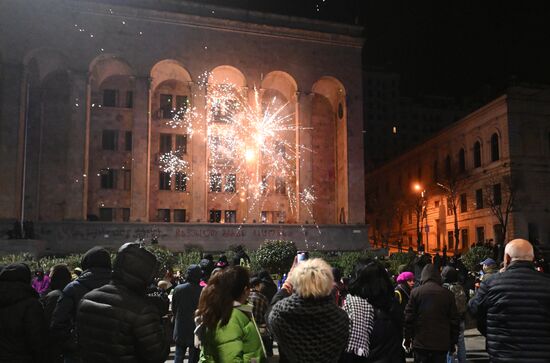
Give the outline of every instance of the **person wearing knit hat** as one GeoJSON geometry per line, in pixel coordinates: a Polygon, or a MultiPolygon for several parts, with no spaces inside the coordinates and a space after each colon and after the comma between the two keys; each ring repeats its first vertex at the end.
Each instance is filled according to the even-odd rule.
{"type": "Polygon", "coordinates": [[[398,302],[403,312],[409,300],[410,294],[415,282],[415,277],[413,273],[408,271],[406,271],[399,274],[397,278],[397,285],[395,289],[395,295],[398,302]]]}
{"type": "Polygon", "coordinates": [[[108,283],[111,278],[111,260],[109,252],[102,247],[96,246],[87,251],[84,255],[81,261],[81,266],[84,271],[76,280],[70,283],[64,288],[61,296],[58,301],[53,313],[51,322],[50,331],[52,339],[57,342],[55,347],[57,351],[53,354],[63,355],[66,361],[77,359],[78,355],[74,331],[77,306],[85,294],[108,283]]]}

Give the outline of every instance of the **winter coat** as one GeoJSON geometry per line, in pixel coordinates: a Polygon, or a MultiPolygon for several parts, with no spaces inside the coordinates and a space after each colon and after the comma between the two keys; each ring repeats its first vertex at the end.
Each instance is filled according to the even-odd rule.
{"type": "Polygon", "coordinates": [[[274,336],[279,345],[279,350],[288,362],[313,363],[336,362],[347,345],[349,334],[349,319],[346,313],[335,304],[332,296],[314,299],[310,298],[306,299],[295,294],[278,301],[272,308],[268,318],[268,327],[274,336]]]}
{"type": "Polygon", "coordinates": [[[410,297],[411,289],[407,283],[408,282],[403,282],[405,283],[400,283],[396,286],[395,291],[395,295],[400,308],[401,314],[404,314],[404,311],[410,297]]]}
{"type": "Polygon", "coordinates": [[[12,264],[4,268],[0,274],[0,363],[41,363],[46,361],[47,353],[47,329],[42,306],[38,299],[38,293],[30,286],[31,272],[25,264],[12,264]]]}
{"type": "Polygon", "coordinates": [[[412,290],[410,298],[405,310],[404,333],[404,338],[413,340],[413,348],[435,351],[447,351],[458,341],[459,318],[456,310],[455,297],[449,290],[441,286],[441,278],[439,274],[435,269],[433,265],[429,264],[424,267],[421,276],[421,281],[422,285],[412,290]]]}
{"type": "Polygon", "coordinates": [[[177,286],[173,291],[172,304],[172,311],[174,315],[174,328],[173,337],[176,344],[183,346],[191,346],[194,342],[194,335],[193,333],[195,329],[194,314],[197,307],[202,289],[197,280],[197,283],[188,282],[177,286]]]}
{"type": "Polygon", "coordinates": [[[486,347],[492,362],[499,363],[510,362],[535,363],[550,362],[550,276],[536,271],[532,262],[524,261],[515,261],[510,264],[504,272],[496,274],[482,283],[475,296],[469,303],[469,308],[473,315],[477,317],[481,332],[486,336],[486,347]]]}
{"type": "Polygon", "coordinates": [[[202,342],[201,352],[199,362],[202,363],[250,363],[251,359],[255,359],[259,363],[265,362],[265,356],[263,352],[262,343],[259,333],[251,317],[251,306],[235,306],[232,311],[231,316],[227,324],[223,326],[219,326],[213,331],[207,329],[202,342]]]}
{"type": "Polygon", "coordinates": [[[49,327],[51,323],[53,313],[59,299],[62,295],[62,290],[54,290],[49,292],[45,295],[40,298],[40,302],[42,303],[44,310],[44,314],[47,325],[49,327]]]}
{"type": "Polygon", "coordinates": [[[394,299],[390,308],[386,309],[374,308],[374,326],[371,335],[369,356],[367,358],[368,363],[405,363],[405,355],[402,346],[402,314],[398,302],[394,299]]]}
{"type": "Polygon", "coordinates": [[[159,310],[145,292],[157,269],[157,261],[154,255],[143,248],[137,243],[127,243],[120,248],[114,263],[111,283],[94,290],[84,296],[78,308],[76,323],[76,330],[78,338],[78,344],[84,363],[91,362],[160,363],[165,361],[168,355],[169,349],[159,310]]]}

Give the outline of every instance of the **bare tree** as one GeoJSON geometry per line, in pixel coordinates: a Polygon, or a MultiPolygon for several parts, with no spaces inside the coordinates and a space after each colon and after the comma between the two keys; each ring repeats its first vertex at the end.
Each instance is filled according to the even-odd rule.
{"type": "Polygon", "coordinates": [[[484,197],[484,201],[491,212],[495,216],[499,222],[501,230],[500,236],[498,236],[499,240],[496,242],[503,246],[506,239],[507,230],[509,222],[509,218],[514,208],[514,203],[517,190],[517,184],[509,175],[501,178],[498,177],[490,178],[485,185],[484,197]]]}

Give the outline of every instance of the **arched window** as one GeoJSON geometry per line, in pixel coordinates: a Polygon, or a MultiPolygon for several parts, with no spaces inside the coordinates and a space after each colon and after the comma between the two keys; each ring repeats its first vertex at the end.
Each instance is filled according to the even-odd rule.
{"type": "Polygon", "coordinates": [[[481,166],[481,145],[479,141],[476,141],[475,145],[474,143],[474,156],[473,154],[474,160],[474,168],[482,167],[481,166]]]}
{"type": "Polygon", "coordinates": [[[491,161],[495,161],[499,160],[500,156],[499,155],[499,141],[497,133],[494,133],[491,137],[491,161]]]}
{"type": "Polygon", "coordinates": [[[464,148],[461,148],[459,151],[458,156],[458,160],[459,172],[465,172],[466,168],[465,161],[465,152],[464,148]]]}

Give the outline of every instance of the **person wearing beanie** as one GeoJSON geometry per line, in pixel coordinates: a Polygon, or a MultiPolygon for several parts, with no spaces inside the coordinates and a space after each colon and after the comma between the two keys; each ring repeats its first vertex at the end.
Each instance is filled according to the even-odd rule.
{"type": "Polygon", "coordinates": [[[63,355],[66,363],[79,362],[78,354],[76,344],[76,338],[74,334],[76,311],[79,303],[85,294],[108,283],[111,277],[111,260],[109,252],[102,247],[96,246],[87,251],[84,255],[81,261],[81,266],[84,272],[76,280],[70,283],[63,289],[52,315],[50,329],[50,336],[52,340],[56,342],[56,350],[52,353],[56,356],[63,355]]]}
{"type": "Polygon", "coordinates": [[[187,270],[185,283],[181,284],[174,288],[172,302],[172,311],[174,315],[174,327],[173,338],[176,344],[176,349],[174,363],[183,363],[187,347],[189,350],[189,363],[195,363],[199,361],[200,350],[194,346],[194,332],[195,328],[194,313],[197,308],[202,289],[200,282],[203,275],[203,271],[199,265],[190,265],[187,270]]]}
{"type": "Polygon", "coordinates": [[[169,347],[161,318],[161,313],[155,303],[146,295],[147,287],[153,282],[154,276],[158,269],[158,262],[155,256],[138,243],[126,243],[119,249],[113,265],[112,278],[109,283],[90,292],[85,295],[78,307],[76,318],[76,331],[78,338],[78,346],[82,356],[82,363],[95,362],[137,362],[160,363],[166,361],[169,351],[169,347]]]}
{"type": "Polygon", "coordinates": [[[0,274],[0,362],[27,363],[40,363],[47,362],[47,327],[42,306],[38,299],[38,294],[31,286],[31,272],[28,266],[22,263],[7,265],[0,274]]]}
{"type": "Polygon", "coordinates": [[[410,294],[414,286],[415,282],[415,277],[413,273],[408,271],[406,271],[399,274],[397,278],[397,285],[394,291],[397,300],[400,306],[402,313],[404,313],[405,308],[409,300],[410,294]]]}

